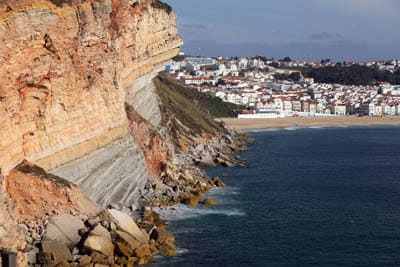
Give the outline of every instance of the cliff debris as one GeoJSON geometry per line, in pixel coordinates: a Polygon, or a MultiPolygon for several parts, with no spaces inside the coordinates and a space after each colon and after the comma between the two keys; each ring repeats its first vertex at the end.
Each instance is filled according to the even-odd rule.
{"type": "MultiPolygon", "coordinates": [[[[19,266],[40,264],[46,266],[128,266],[150,262],[155,255],[175,256],[174,238],[166,229],[164,223],[151,207],[185,203],[196,206],[205,192],[215,186],[225,186],[218,178],[212,179],[199,167],[203,165],[213,166],[219,164],[230,167],[242,162],[230,154],[246,149],[247,136],[230,131],[212,118],[205,109],[186,95],[183,89],[166,78],[157,74],[171,58],[177,54],[182,43],[175,25],[176,16],[171,7],[157,0],[128,1],[124,0],[84,1],[11,0],[0,2],[0,37],[4,44],[0,48],[0,183],[0,249],[17,252],[19,266]]],[[[214,201],[207,199],[202,204],[212,205],[214,201]]]]}

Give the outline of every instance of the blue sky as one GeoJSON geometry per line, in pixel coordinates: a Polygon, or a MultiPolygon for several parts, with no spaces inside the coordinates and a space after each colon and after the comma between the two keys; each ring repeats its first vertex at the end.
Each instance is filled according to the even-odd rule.
{"type": "Polygon", "coordinates": [[[181,49],[189,54],[212,56],[222,55],[227,56],[235,55],[240,56],[262,55],[278,58],[289,56],[299,59],[308,59],[317,60],[323,58],[330,58],[337,61],[346,60],[362,60],[400,58],[400,0],[229,0],[164,0],[172,5],[178,16],[177,24],[186,45],[181,49]]]}

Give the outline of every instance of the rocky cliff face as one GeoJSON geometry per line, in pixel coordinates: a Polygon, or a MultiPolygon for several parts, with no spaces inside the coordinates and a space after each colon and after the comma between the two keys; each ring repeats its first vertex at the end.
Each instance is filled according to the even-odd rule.
{"type": "Polygon", "coordinates": [[[196,205],[201,194],[211,187],[223,184],[218,179],[210,180],[197,164],[232,164],[233,160],[225,155],[242,149],[234,144],[238,136],[228,131],[197,106],[194,99],[187,98],[183,88],[164,77],[155,78],[166,63],[177,54],[182,43],[175,26],[175,15],[169,6],[156,0],[96,0],[91,1],[69,0],[10,0],[0,2],[0,127],[0,248],[18,252],[20,266],[36,263],[40,247],[41,263],[70,263],[74,265],[97,264],[122,266],[151,261],[151,255],[174,255],[174,239],[164,228],[164,224],[149,208],[153,205],[163,206],[181,202],[196,205]],[[119,209],[130,207],[133,214],[140,217],[139,227],[147,228],[146,234],[131,220],[115,211],[109,212],[100,208],[112,205],[115,209],[116,202],[119,209]],[[135,228],[134,232],[125,229],[126,222],[135,228]],[[147,206],[138,216],[136,207],[147,206]],[[147,239],[138,243],[143,232],[147,239]]]}
{"type": "MultiPolygon", "coordinates": [[[[176,53],[182,42],[175,27],[175,14],[160,2],[151,0],[143,1],[104,0],[64,3],[61,8],[48,1],[4,1],[0,3],[0,38],[3,44],[0,49],[0,142],[0,167],[3,174],[8,174],[10,170],[25,159],[42,167],[47,171],[53,171],[76,183],[95,200],[105,205],[114,201],[130,201],[135,197],[133,183],[144,184],[148,176],[142,151],[130,137],[124,102],[130,102],[140,109],[154,96],[141,93],[148,85],[153,73],[176,53]],[[99,179],[97,188],[93,190],[93,181],[99,179]],[[105,196],[112,186],[114,193],[105,196]]],[[[153,105],[140,111],[157,124],[156,101],[153,105]]]]}

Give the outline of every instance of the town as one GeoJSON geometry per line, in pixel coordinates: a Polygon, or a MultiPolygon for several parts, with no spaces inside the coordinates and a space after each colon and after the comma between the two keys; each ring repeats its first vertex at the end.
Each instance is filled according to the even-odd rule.
{"type": "MultiPolygon", "coordinates": [[[[186,57],[182,52],[166,69],[166,73],[171,77],[179,80],[196,90],[219,98],[223,101],[236,104],[241,107],[237,112],[239,118],[263,118],[329,116],[395,116],[400,115],[400,85],[395,85],[387,82],[383,82],[367,85],[349,85],[334,83],[317,83],[314,78],[305,76],[299,70],[305,67],[310,68],[332,67],[337,64],[328,59],[317,62],[305,61],[296,61],[287,57],[281,60],[268,59],[264,57],[240,58],[226,58],[186,57]]],[[[386,73],[398,72],[400,68],[400,60],[356,63],[352,62],[339,63],[343,66],[351,66],[355,65],[375,68],[386,73]]]]}

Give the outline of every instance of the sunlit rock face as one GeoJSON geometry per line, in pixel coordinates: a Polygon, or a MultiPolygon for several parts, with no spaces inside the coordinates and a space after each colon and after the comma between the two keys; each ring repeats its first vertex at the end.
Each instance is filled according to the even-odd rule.
{"type": "Polygon", "coordinates": [[[149,176],[143,151],[137,137],[133,139],[124,104],[130,103],[133,109],[157,128],[161,121],[151,79],[159,68],[177,53],[182,42],[175,26],[175,14],[165,5],[153,0],[131,1],[120,0],[88,1],[74,1],[57,6],[49,1],[1,1],[0,6],[0,65],[0,166],[3,176],[25,159],[76,184],[91,198],[104,205],[114,202],[133,203],[149,176]]]}

